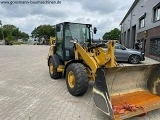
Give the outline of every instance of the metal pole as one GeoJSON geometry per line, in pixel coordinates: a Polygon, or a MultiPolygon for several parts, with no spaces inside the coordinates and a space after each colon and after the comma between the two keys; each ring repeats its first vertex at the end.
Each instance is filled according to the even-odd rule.
{"type": "Polygon", "coordinates": [[[3,40],[4,40],[4,36],[3,27],[1,25],[2,31],[3,40]]]}
{"type": "Polygon", "coordinates": [[[4,41],[4,36],[2,24],[1,19],[0,22],[1,27],[2,31],[2,35],[4,41]]]}

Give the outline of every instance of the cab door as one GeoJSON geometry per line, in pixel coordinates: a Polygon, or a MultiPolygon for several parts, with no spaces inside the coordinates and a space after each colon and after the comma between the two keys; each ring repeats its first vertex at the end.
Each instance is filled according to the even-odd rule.
{"type": "Polygon", "coordinates": [[[60,57],[58,58],[63,59],[63,25],[62,24],[58,24],[57,26],[56,24],[56,54],[60,57]]]}

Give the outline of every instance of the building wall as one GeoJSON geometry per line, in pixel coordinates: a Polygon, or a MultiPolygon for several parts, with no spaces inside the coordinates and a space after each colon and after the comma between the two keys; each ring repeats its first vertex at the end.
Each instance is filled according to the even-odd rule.
{"type": "Polygon", "coordinates": [[[160,26],[158,26],[147,30],[147,37],[144,37],[144,31],[137,33],[137,39],[141,40],[143,37],[146,41],[145,56],[146,54],[146,56],[156,60],[159,61],[160,61],[160,56],[155,55],[151,55],[149,52],[150,48],[150,39],[154,37],[159,37],[160,39],[160,26]]]}
{"type": "Polygon", "coordinates": [[[157,60],[159,60],[160,58],[156,56],[151,56],[149,53],[149,48],[150,38],[156,36],[160,36],[160,21],[154,22],[153,19],[153,7],[157,5],[160,1],[160,0],[139,0],[139,1],[131,11],[129,15],[126,18],[121,25],[121,38],[122,44],[123,44],[129,48],[134,48],[135,41],[138,39],[142,39],[142,38],[146,39],[146,51],[146,56],[149,57],[153,58],[157,60]],[[145,27],[143,28],[139,28],[139,18],[144,15],[145,14],[146,14],[145,19],[145,27]],[[147,39],[145,36],[145,32],[146,30],[148,34],[147,39]],[[124,34],[125,32],[126,34],[126,35],[124,34]],[[135,36],[134,34],[135,31],[135,36]],[[129,41],[128,39],[129,37],[129,41]]]}

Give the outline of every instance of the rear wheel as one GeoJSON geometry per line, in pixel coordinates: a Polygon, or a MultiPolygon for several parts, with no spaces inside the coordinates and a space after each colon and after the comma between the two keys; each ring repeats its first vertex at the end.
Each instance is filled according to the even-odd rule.
{"type": "Polygon", "coordinates": [[[71,94],[75,96],[79,96],[85,94],[87,92],[88,88],[88,80],[87,73],[86,69],[83,64],[79,63],[74,63],[70,64],[67,68],[66,75],[66,82],[68,90],[71,94]]]}
{"type": "Polygon", "coordinates": [[[56,79],[58,79],[62,77],[62,72],[57,72],[57,69],[55,67],[55,62],[53,58],[50,58],[49,63],[49,71],[51,78],[56,79]]]}
{"type": "Polygon", "coordinates": [[[135,64],[139,63],[140,59],[141,58],[137,55],[131,55],[129,58],[129,62],[133,64],[135,64]]]}

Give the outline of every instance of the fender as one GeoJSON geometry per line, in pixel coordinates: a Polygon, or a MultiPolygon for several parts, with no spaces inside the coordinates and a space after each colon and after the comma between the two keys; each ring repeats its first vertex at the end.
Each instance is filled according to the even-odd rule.
{"type": "Polygon", "coordinates": [[[48,67],[49,65],[49,60],[52,58],[54,62],[54,67],[57,68],[58,68],[59,64],[60,66],[60,61],[57,55],[55,54],[53,54],[53,55],[49,57],[48,62],[48,67]]]}
{"type": "Polygon", "coordinates": [[[65,66],[64,72],[64,76],[65,78],[67,67],[72,63],[82,63],[83,65],[83,61],[81,60],[70,60],[65,66]]]}

